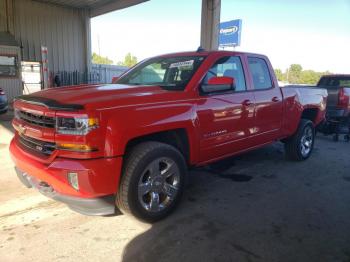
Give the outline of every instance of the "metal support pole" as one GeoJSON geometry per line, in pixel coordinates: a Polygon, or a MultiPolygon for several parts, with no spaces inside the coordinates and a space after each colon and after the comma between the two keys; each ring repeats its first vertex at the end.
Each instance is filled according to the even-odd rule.
{"type": "Polygon", "coordinates": [[[218,35],[220,19],[221,4],[221,0],[202,0],[202,6],[201,29],[201,47],[207,50],[218,50],[218,35]]]}
{"type": "Polygon", "coordinates": [[[85,81],[88,82],[89,82],[89,78],[91,71],[91,54],[92,56],[91,47],[91,23],[90,12],[86,10],[84,12],[85,31],[85,36],[86,48],[85,52],[86,56],[86,77],[85,81]]]}

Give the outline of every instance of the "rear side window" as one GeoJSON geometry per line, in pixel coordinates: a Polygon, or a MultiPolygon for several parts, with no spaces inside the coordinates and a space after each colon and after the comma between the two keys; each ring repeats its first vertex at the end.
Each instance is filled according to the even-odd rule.
{"type": "Polygon", "coordinates": [[[245,91],[246,89],[245,79],[241,62],[240,58],[235,56],[230,56],[232,57],[224,57],[219,59],[210,69],[204,79],[204,84],[207,84],[210,78],[215,77],[220,77],[224,76],[227,77],[231,77],[235,79],[235,83],[236,87],[235,91],[245,91]]]}
{"type": "Polygon", "coordinates": [[[343,86],[350,87],[350,79],[348,80],[341,80],[339,81],[339,85],[343,87],[343,86]]]}
{"type": "Polygon", "coordinates": [[[256,90],[260,90],[272,88],[272,81],[270,76],[269,69],[264,59],[253,57],[249,57],[248,60],[250,70],[253,78],[254,88],[256,90]]]}
{"type": "Polygon", "coordinates": [[[333,76],[335,77],[330,76],[326,76],[321,78],[318,84],[318,86],[324,86],[337,88],[338,87],[350,87],[350,77],[344,76],[333,76]]]}

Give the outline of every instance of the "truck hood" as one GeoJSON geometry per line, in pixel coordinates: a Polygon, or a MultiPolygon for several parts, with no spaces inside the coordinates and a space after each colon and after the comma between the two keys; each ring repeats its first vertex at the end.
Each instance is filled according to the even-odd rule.
{"type": "Polygon", "coordinates": [[[116,84],[111,84],[109,85],[81,85],[77,86],[53,88],[34,93],[28,96],[23,96],[18,99],[40,103],[41,101],[48,106],[53,105],[52,108],[59,109],[61,104],[63,110],[65,108],[76,109],[82,108],[89,109],[101,109],[110,107],[134,105],[139,104],[163,102],[179,99],[184,95],[185,91],[172,91],[166,90],[158,86],[135,86],[116,84]],[[69,107],[70,104],[73,107],[69,107]]]}

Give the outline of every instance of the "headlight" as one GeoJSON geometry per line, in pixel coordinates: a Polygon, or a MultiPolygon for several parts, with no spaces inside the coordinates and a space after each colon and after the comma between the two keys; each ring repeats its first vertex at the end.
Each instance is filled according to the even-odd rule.
{"type": "Polygon", "coordinates": [[[90,118],[62,117],[57,117],[56,128],[56,129],[59,134],[76,135],[85,135],[91,131],[92,130],[98,127],[98,119],[94,118],[90,118]]]}

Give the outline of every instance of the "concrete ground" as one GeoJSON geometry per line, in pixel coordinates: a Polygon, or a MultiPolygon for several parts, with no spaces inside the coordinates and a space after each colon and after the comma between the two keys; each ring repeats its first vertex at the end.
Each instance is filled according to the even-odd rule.
{"type": "Polygon", "coordinates": [[[128,216],[102,217],[88,217],[75,213],[62,204],[49,200],[35,191],[22,186],[16,177],[8,152],[8,147],[12,134],[9,121],[11,116],[0,116],[0,262],[27,261],[172,261],[255,261],[282,262],[308,261],[350,262],[350,144],[344,142],[334,143],[327,137],[319,136],[312,156],[307,162],[296,163],[285,160],[282,144],[277,143],[259,150],[203,168],[190,171],[190,182],[181,205],[169,218],[152,225],[144,224],[128,216]]]}

